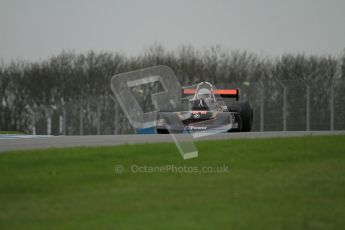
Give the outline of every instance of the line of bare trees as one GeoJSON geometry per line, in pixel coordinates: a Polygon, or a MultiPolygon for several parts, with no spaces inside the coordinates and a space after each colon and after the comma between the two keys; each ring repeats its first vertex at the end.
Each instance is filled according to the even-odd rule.
{"type": "MultiPolygon", "coordinates": [[[[337,97],[345,99],[345,85],[337,82],[345,82],[345,52],[338,56],[328,56],[297,54],[286,54],[276,58],[269,58],[260,56],[244,51],[230,51],[217,46],[199,50],[189,46],[182,46],[172,51],[168,51],[160,45],[153,45],[141,55],[134,57],[130,57],[120,53],[90,51],[84,55],[65,51],[44,61],[34,62],[14,61],[9,64],[0,66],[0,130],[16,130],[28,132],[32,132],[33,114],[39,110],[43,115],[34,117],[36,123],[41,121],[43,127],[47,125],[46,116],[57,121],[62,113],[64,117],[63,126],[65,130],[61,130],[61,118],[58,126],[53,121],[52,134],[92,134],[96,133],[105,134],[132,132],[132,129],[117,103],[113,100],[110,88],[110,80],[113,75],[156,65],[168,65],[173,69],[182,85],[191,85],[203,80],[212,82],[219,87],[229,87],[232,83],[245,82],[255,82],[259,85],[266,85],[265,97],[272,100],[265,104],[267,111],[274,109],[274,102],[281,92],[269,85],[292,82],[301,89],[288,96],[289,104],[298,103],[305,94],[304,84],[309,85],[315,89],[312,95],[311,102],[316,105],[320,105],[320,112],[328,99],[331,87],[337,87],[337,97]]],[[[266,113],[265,119],[274,121],[276,115],[266,113]]],[[[339,119],[345,120],[345,108],[336,112],[341,113],[339,119]]],[[[40,128],[39,133],[46,133],[46,128],[40,128]]],[[[345,100],[339,100],[337,105],[345,104],[345,100]]],[[[289,87],[289,91],[293,92],[294,87],[289,87]]],[[[293,112],[290,119],[298,119],[293,117],[293,112]]]]}

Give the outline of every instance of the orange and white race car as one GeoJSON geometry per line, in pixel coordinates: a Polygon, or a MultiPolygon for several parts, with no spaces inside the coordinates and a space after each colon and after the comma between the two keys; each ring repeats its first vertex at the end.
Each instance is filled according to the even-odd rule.
{"type": "Polygon", "coordinates": [[[183,108],[179,111],[159,111],[157,114],[156,128],[157,132],[161,134],[165,133],[202,132],[249,132],[251,129],[253,121],[253,110],[249,102],[245,101],[239,101],[239,89],[216,89],[210,82],[201,82],[199,84],[182,88],[182,92],[183,108]],[[228,101],[229,98],[234,100],[228,101]]]}

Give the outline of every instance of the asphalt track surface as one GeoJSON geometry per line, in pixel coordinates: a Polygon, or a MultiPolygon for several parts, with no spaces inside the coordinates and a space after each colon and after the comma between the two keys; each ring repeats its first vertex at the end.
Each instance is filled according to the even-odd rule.
{"type": "MultiPolygon", "coordinates": [[[[85,146],[111,146],[127,144],[154,143],[173,142],[171,135],[163,135],[151,134],[149,135],[99,135],[77,136],[43,136],[21,135],[0,135],[0,152],[30,149],[57,148],[85,146]]],[[[239,139],[262,138],[275,138],[294,137],[309,136],[332,135],[345,135],[345,131],[287,131],[283,132],[259,132],[237,133],[224,133],[211,135],[193,140],[195,141],[210,140],[239,139]]],[[[183,134],[177,134],[179,135],[178,139],[183,139],[183,134]]]]}

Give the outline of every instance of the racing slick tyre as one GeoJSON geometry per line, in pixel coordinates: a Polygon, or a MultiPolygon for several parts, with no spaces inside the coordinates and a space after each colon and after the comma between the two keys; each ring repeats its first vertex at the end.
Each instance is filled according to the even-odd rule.
{"type": "Polygon", "coordinates": [[[234,108],[229,110],[233,111],[237,111],[240,116],[240,131],[243,132],[247,132],[251,131],[253,120],[253,110],[249,102],[247,101],[243,101],[245,102],[237,102],[230,106],[230,108],[232,107],[234,108]]]}
{"type": "Polygon", "coordinates": [[[240,109],[241,127],[241,131],[243,132],[247,132],[251,131],[253,120],[253,111],[249,102],[245,101],[247,102],[240,102],[240,109]]]}
{"type": "Polygon", "coordinates": [[[157,134],[169,134],[169,133],[168,129],[156,129],[157,134]]]}

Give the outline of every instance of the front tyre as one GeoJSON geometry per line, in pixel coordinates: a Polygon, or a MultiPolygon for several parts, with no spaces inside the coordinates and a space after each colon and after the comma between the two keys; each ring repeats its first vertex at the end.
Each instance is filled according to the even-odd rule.
{"type": "Polygon", "coordinates": [[[169,131],[166,129],[158,129],[157,127],[156,132],[157,130],[157,134],[169,134],[169,131]]]}

